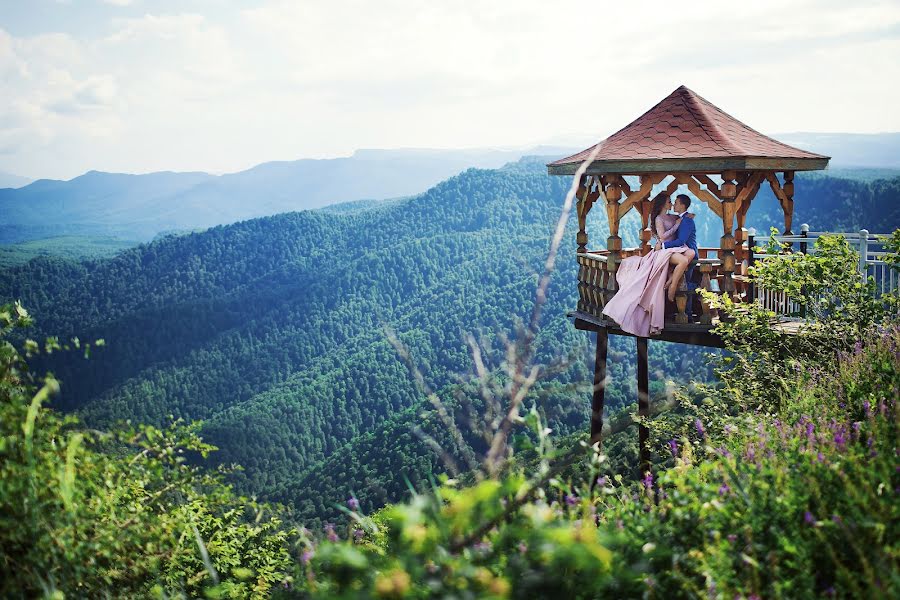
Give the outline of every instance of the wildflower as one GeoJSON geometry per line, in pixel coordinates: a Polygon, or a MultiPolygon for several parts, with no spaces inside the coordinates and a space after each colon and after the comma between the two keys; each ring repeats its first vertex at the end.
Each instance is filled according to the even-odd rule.
{"type": "Polygon", "coordinates": [[[730,487],[725,483],[724,483],[719,487],[718,492],[720,496],[724,496],[728,494],[730,491],[730,487]]]}
{"type": "Polygon", "coordinates": [[[565,499],[566,504],[571,507],[572,506],[574,506],[578,504],[578,497],[574,495],[568,494],[566,494],[565,499]]]}
{"type": "Polygon", "coordinates": [[[823,463],[825,462],[825,458],[823,453],[822,452],[818,452],[817,455],[817,462],[819,463],[823,463]]]}
{"type": "Polygon", "coordinates": [[[703,424],[699,418],[696,418],[694,424],[698,434],[703,437],[705,437],[705,429],[703,425],[703,424]]]}
{"type": "Polygon", "coordinates": [[[307,549],[302,553],[300,558],[302,563],[304,564],[308,564],[314,555],[313,551],[309,549],[307,549]]]}
{"type": "Polygon", "coordinates": [[[866,417],[871,417],[871,405],[869,401],[863,401],[863,406],[866,417]]]}
{"type": "Polygon", "coordinates": [[[732,543],[736,542],[737,538],[738,537],[734,534],[729,534],[727,537],[728,541],[732,543]]]}
{"type": "Polygon", "coordinates": [[[519,552],[523,554],[527,553],[528,547],[524,542],[520,542],[517,547],[519,552]]]}
{"type": "Polygon", "coordinates": [[[642,481],[643,485],[644,485],[645,489],[649,491],[652,490],[653,484],[653,477],[652,473],[648,471],[642,481]]]}
{"type": "Polygon", "coordinates": [[[356,528],[358,529],[354,529],[353,536],[354,534],[354,539],[358,542],[362,540],[365,534],[365,532],[361,529],[356,528]]]}
{"type": "Polygon", "coordinates": [[[804,522],[809,525],[813,525],[817,522],[814,516],[810,511],[806,511],[804,515],[804,522]]]}
{"type": "Polygon", "coordinates": [[[846,441],[844,432],[845,432],[844,428],[842,427],[836,431],[833,436],[833,440],[837,447],[842,451],[845,447],[846,441]]]}
{"type": "Polygon", "coordinates": [[[352,510],[354,511],[358,511],[360,507],[360,504],[357,498],[353,497],[350,497],[347,502],[348,507],[352,510]]]}
{"type": "Polygon", "coordinates": [[[606,487],[608,480],[607,476],[602,476],[598,478],[596,482],[598,486],[602,487],[600,488],[606,487]]]}
{"type": "Polygon", "coordinates": [[[339,539],[334,529],[334,525],[328,522],[325,526],[325,530],[328,541],[333,542],[337,542],[339,539]]]}
{"type": "Polygon", "coordinates": [[[668,441],[668,446],[673,457],[677,457],[678,451],[678,447],[677,443],[675,439],[672,439],[668,441]]]}

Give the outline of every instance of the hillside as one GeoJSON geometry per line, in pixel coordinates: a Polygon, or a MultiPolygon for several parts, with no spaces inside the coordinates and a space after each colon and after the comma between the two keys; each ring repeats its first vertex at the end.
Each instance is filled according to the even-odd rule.
{"type": "MultiPolygon", "coordinates": [[[[284,501],[306,519],[331,513],[333,503],[353,490],[371,507],[404,493],[399,471],[418,481],[442,466],[411,431],[419,424],[424,399],[414,386],[407,367],[385,337],[386,326],[396,331],[430,384],[444,399],[451,399],[460,374],[472,374],[463,334],[470,332],[494,340],[530,311],[535,278],[568,183],[545,175],[539,161],[525,160],[500,170],[469,170],[411,199],[349,210],[290,213],[158,240],[109,259],[77,263],[44,257],[0,273],[0,298],[22,300],[40,324],[40,333],[105,339],[108,347],[86,361],[68,356],[45,362],[63,382],[65,392],[56,402],[61,409],[79,412],[91,425],[106,426],[120,418],[163,425],[171,416],[205,420],[204,437],[221,448],[214,460],[246,467],[232,478],[242,491],[284,501]]],[[[560,433],[582,430],[587,419],[587,391],[565,386],[589,381],[587,339],[569,326],[564,313],[575,305],[573,245],[565,243],[547,305],[539,358],[543,361],[570,354],[575,361],[548,385],[542,404],[560,433]]],[[[846,209],[854,204],[897,206],[898,181],[867,183],[798,176],[796,221],[855,228],[858,212],[846,209]]],[[[661,343],[651,345],[651,371],[678,378],[705,379],[700,350],[675,351],[661,343]]],[[[613,385],[606,395],[612,409],[634,399],[631,341],[622,339],[612,347],[610,371],[613,385]]],[[[748,220],[759,229],[782,222],[765,193],[760,193],[748,220]]],[[[700,242],[717,243],[720,226],[699,206],[700,242]]],[[[896,212],[881,211],[871,230],[894,228],[900,221],[896,212]]],[[[591,214],[592,240],[605,240],[602,214],[591,214]]],[[[634,213],[621,228],[628,244],[637,239],[634,213]]]]}

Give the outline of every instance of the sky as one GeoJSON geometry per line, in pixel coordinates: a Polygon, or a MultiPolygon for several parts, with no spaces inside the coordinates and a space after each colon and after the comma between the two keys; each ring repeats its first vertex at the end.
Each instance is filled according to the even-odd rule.
{"type": "Polygon", "coordinates": [[[0,0],[0,170],[33,178],[71,178],[90,169],[138,173],[163,170],[233,172],[270,160],[345,156],[360,148],[519,148],[538,144],[589,145],[622,127],[683,84],[761,132],[900,132],[900,2],[861,0],[649,1],[554,0],[277,0],[252,2],[230,0],[0,0]]]}

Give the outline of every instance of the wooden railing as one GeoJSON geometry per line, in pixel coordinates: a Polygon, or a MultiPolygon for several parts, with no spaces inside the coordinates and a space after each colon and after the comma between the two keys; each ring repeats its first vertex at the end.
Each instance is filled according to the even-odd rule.
{"type": "MultiPolygon", "coordinates": [[[[622,250],[620,258],[616,258],[606,250],[578,253],[577,258],[579,267],[578,278],[579,299],[577,308],[579,312],[592,316],[599,320],[606,320],[602,311],[606,304],[615,294],[618,287],[613,277],[621,260],[631,256],[640,255],[640,248],[622,250]],[[616,261],[616,268],[610,268],[612,261],[616,261]]],[[[683,280],[680,289],[676,294],[673,323],[684,326],[694,321],[700,327],[710,327],[715,316],[712,308],[697,294],[694,305],[694,312],[700,311],[696,321],[687,312],[688,288],[683,280]]],[[[718,257],[719,248],[699,248],[698,257],[694,262],[696,270],[700,275],[699,287],[713,292],[720,292],[719,282],[722,276],[719,269],[721,263],[718,257]]]]}
{"type": "MultiPolygon", "coordinates": [[[[851,233],[817,232],[809,231],[809,225],[803,224],[799,235],[785,235],[775,236],[775,240],[785,248],[781,254],[767,254],[755,248],[756,234],[754,229],[749,229],[747,243],[749,264],[764,260],[789,260],[792,255],[798,253],[803,254],[815,252],[815,240],[824,235],[842,235],[859,254],[858,272],[863,282],[871,277],[876,285],[876,294],[896,292],[900,286],[900,275],[885,262],[886,252],[883,240],[884,234],[871,234],[867,230],[851,233]]],[[[785,317],[805,317],[802,306],[782,292],[768,290],[757,284],[749,286],[748,300],[757,302],[765,308],[785,317]]]]}

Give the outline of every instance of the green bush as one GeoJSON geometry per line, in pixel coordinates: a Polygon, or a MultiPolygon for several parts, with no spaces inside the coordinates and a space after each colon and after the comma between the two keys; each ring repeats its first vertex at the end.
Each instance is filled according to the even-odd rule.
{"type": "MultiPolygon", "coordinates": [[[[287,550],[290,533],[276,517],[263,518],[265,507],[233,496],[217,477],[187,465],[185,458],[190,451],[205,455],[213,449],[197,437],[198,424],[176,423],[164,430],[148,427],[127,427],[108,434],[80,429],[74,417],[61,417],[43,406],[60,386],[49,376],[35,385],[19,352],[4,338],[16,328],[28,326],[30,319],[19,305],[0,307],[0,572],[0,597],[95,597],[200,596],[205,593],[230,597],[266,597],[273,586],[284,581],[290,562],[287,550]]],[[[29,353],[40,350],[36,342],[26,342],[29,353]]],[[[58,343],[51,341],[42,350],[62,349],[58,343]]]]}

